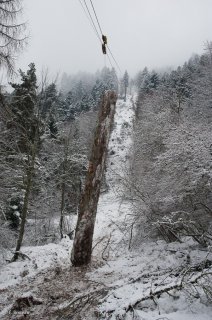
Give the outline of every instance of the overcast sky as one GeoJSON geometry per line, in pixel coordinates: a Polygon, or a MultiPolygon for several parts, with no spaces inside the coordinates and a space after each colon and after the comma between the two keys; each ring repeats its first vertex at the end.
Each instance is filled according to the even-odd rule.
{"type": "MultiPolygon", "coordinates": [[[[93,0],[103,31],[107,36],[109,45],[122,70],[127,70],[132,75],[146,66],[150,68],[159,68],[169,66],[176,66],[183,63],[194,53],[203,53],[205,40],[212,40],[212,0],[93,0]]],[[[80,71],[87,71],[94,72],[105,65],[110,66],[101,51],[101,45],[81,7],[80,0],[23,0],[24,19],[28,21],[28,30],[30,34],[27,48],[17,62],[17,66],[25,70],[30,62],[35,62],[38,70],[47,67],[53,73],[62,72],[73,73],[80,71]]],[[[86,0],[89,6],[91,0],[86,0]]]]}

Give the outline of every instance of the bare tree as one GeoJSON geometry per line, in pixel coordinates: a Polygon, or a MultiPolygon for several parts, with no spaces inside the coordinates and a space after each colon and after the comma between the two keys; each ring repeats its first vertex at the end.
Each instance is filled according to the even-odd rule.
{"type": "Polygon", "coordinates": [[[15,54],[20,51],[23,47],[26,41],[26,37],[22,35],[25,29],[25,23],[19,23],[19,16],[21,15],[22,9],[21,4],[22,0],[0,0],[0,68],[5,68],[9,74],[14,73],[14,66],[15,54]]]}

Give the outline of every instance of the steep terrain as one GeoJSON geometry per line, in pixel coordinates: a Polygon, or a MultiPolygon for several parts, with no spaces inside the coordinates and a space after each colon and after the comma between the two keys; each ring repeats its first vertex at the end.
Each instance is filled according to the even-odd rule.
{"type": "Polygon", "coordinates": [[[167,243],[161,240],[150,242],[143,240],[139,249],[132,249],[131,242],[134,233],[133,214],[132,204],[126,193],[126,174],[129,170],[132,144],[133,122],[135,112],[133,98],[129,95],[126,102],[118,100],[116,109],[115,122],[109,145],[109,151],[107,163],[106,182],[99,203],[94,235],[93,262],[88,268],[73,268],[70,264],[70,254],[72,243],[68,238],[64,238],[59,244],[50,244],[45,246],[23,248],[22,252],[26,255],[24,260],[5,265],[0,272],[0,296],[1,319],[40,319],[83,319],[87,320],[96,319],[131,319],[154,320],[160,319],[179,320],[210,320],[212,316],[212,308],[208,302],[211,295],[210,287],[212,268],[211,269],[212,254],[199,247],[194,241],[188,238],[182,243],[167,243]]]}

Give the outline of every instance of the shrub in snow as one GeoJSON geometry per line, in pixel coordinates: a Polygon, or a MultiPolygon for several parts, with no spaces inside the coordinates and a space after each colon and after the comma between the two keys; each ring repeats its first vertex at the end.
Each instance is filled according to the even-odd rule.
{"type": "MultiPolygon", "coordinates": [[[[162,75],[157,87],[148,92],[144,90],[144,83],[147,76],[147,70],[138,76],[137,82],[139,93],[135,126],[133,158],[129,177],[131,189],[130,195],[134,200],[134,212],[139,235],[141,232],[141,225],[152,237],[156,221],[162,228],[165,219],[167,228],[171,231],[176,232],[176,236],[166,235],[169,239],[179,237],[180,222],[168,222],[168,218],[172,219],[172,212],[185,211],[188,216],[184,219],[185,225],[189,221],[194,223],[193,227],[189,223],[187,234],[200,234],[196,239],[203,244],[208,241],[199,238],[204,233],[211,234],[212,197],[211,182],[212,184],[211,129],[212,114],[209,106],[211,98],[211,89],[210,74],[211,66],[208,53],[185,64],[169,74],[162,75]],[[172,228],[177,225],[176,231],[172,228]]],[[[185,233],[185,226],[182,231],[185,233]]]]}
{"type": "Polygon", "coordinates": [[[12,229],[17,229],[19,225],[21,217],[21,215],[23,207],[23,201],[21,197],[16,195],[12,197],[9,199],[7,207],[5,213],[7,220],[8,218],[9,223],[9,227],[12,229]]]}

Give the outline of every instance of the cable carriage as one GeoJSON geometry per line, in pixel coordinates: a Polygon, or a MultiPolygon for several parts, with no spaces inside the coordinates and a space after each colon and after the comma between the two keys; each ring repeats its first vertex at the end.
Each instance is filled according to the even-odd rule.
{"type": "Polygon", "coordinates": [[[107,55],[107,57],[110,63],[112,68],[113,68],[113,66],[109,57],[107,51],[108,50],[111,56],[114,61],[120,72],[121,73],[122,73],[120,68],[109,47],[108,44],[107,36],[103,34],[103,32],[95,9],[93,4],[92,0],[90,0],[90,3],[93,10],[94,15],[100,31],[101,37],[100,36],[94,21],[92,15],[86,2],[86,0],[84,0],[84,6],[83,4],[83,0],[79,0],[79,1],[81,5],[95,32],[101,44],[102,49],[102,53],[105,55],[107,55]]]}
{"type": "Polygon", "coordinates": [[[103,40],[102,46],[102,50],[103,54],[107,54],[106,46],[107,44],[107,37],[104,35],[102,35],[102,42],[103,40]]]}

